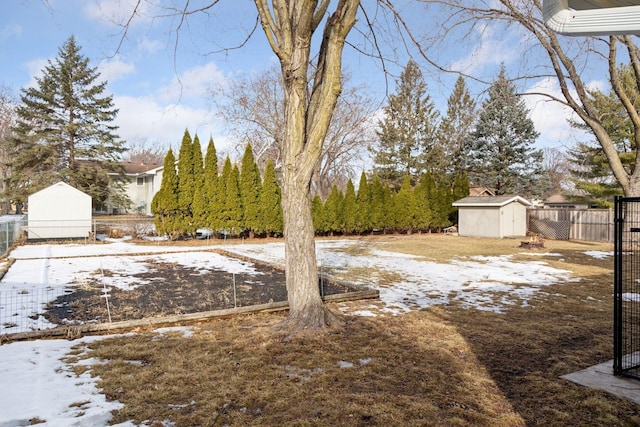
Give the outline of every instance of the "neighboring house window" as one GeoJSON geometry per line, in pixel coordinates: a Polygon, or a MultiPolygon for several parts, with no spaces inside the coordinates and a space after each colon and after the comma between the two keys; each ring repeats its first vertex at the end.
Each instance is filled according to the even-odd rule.
{"type": "Polygon", "coordinates": [[[144,177],[137,177],[137,182],[136,182],[138,186],[143,186],[144,184],[144,177]]]}

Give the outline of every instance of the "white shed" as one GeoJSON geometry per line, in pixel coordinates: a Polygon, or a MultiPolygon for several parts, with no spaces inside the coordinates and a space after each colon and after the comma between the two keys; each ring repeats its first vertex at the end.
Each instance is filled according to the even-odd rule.
{"type": "Polygon", "coordinates": [[[63,182],[59,182],[33,194],[28,197],[28,239],[83,238],[88,237],[91,231],[92,209],[92,198],[87,194],[63,182]]]}
{"type": "Polygon", "coordinates": [[[508,195],[494,196],[467,197],[454,202],[453,206],[458,208],[459,212],[458,219],[458,235],[463,236],[501,238],[515,236],[525,236],[527,231],[526,208],[532,204],[520,196],[508,195]]]}

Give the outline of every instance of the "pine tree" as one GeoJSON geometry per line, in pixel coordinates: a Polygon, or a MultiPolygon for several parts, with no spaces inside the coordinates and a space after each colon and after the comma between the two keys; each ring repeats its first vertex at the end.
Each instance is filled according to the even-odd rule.
{"type": "Polygon", "coordinates": [[[356,214],[358,213],[355,189],[353,183],[351,179],[348,180],[344,196],[343,205],[343,218],[344,232],[348,234],[352,234],[356,232],[358,219],[356,214]]]}
{"type": "Polygon", "coordinates": [[[43,68],[43,77],[36,77],[36,85],[22,90],[21,105],[16,109],[17,119],[9,144],[12,155],[9,163],[12,173],[7,182],[7,196],[17,203],[25,203],[28,195],[58,181],[66,182],[91,196],[95,205],[104,205],[109,201],[115,206],[128,208],[131,202],[123,189],[126,179],[123,168],[119,161],[121,155],[125,150],[124,143],[114,133],[118,128],[112,124],[116,117],[118,110],[114,108],[112,96],[103,96],[107,82],[96,83],[99,73],[89,65],[89,59],[83,56],[74,36],[70,36],[58,50],[58,57],[43,68]]]}
{"type": "Polygon", "coordinates": [[[259,170],[254,158],[253,151],[251,144],[247,144],[245,150],[242,160],[242,166],[240,177],[240,190],[242,203],[244,214],[244,227],[249,230],[250,236],[253,237],[254,232],[260,228],[260,193],[262,184],[259,170]]]}
{"type": "Polygon", "coordinates": [[[274,165],[270,158],[266,164],[263,178],[262,191],[260,197],[260,201],[262,224],[262,231],[268,235],[280,235],[283,231],[283,221],[281,203],[281,191],[276,179],[274,165]]]}
{"type": "Polygon", "coordinates": [[[156,231],[159,235],[168,234],[172,239],[177,228],[176,225],[177,214],[179,206],[178,201],[178,180],[175,167],[175,158],[170,148],[164,160],[162,180],[160,188],[154,197],[151,204],[151,211],[154,216],[156,231]]]}
{"type": "Polygon", "coordinates": [[[470,145],[468,156],[469,179],[475,184],[486,186],[493,189],[497,195],[506,194],[518,194],[529,197],[539,194],[545,190],[540,184],[544,173],[542,159],[542,151],[534,149],[533,145],[538,136],[523,100],[518,97],[514,84],[507,80],[503,66],[497,79],[488,90],[488,98],[484,101],[470,145]]]}
{"type": "Polygon", "coordinates": [[[455,84],[454,89],[448,100],[447,112],[440,124],[438,131],[440,144],[442,144],[444,154],[443,158],[447,160],[446,170],[452,176],[460,172],[465,170],[465,163],[466,147],[473,132],[477,116],[476,103],[469,92],[463,77],[459,76],[455,84]]]}
{"type": "Polygon", "coordinates": [[[427,167],[439,164],[443,156],[437,141],[437,123],[439,114],[436,109],[427,92],[427,87],[422,74],[417,64],[411,59],[402,73],[396,87],[396,93],[390,95],[388,105],[384,108],[385,118],[378,123],[379,127],[377,133],[379,140],[378,145],[373,153],[376,170],[383,181],[397,188],[401,185],[404,175],[409,175],[414,182],[427,167]]]}
{"type": "Polygon", "coordinates": [[[360,178],[356,200],[356,231],[359,233],[363,233],[371,229],[371,220],[370,216],[371,212],[371,189],[368,183],[365,172],[363,171],[360,178]]]}

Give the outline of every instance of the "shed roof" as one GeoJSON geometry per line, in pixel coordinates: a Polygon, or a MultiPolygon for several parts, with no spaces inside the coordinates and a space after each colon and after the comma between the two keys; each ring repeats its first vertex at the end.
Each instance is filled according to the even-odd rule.
{"type": "Polygon", "coordinates": [[[38,195],[50,193],[55,194],[59,194],[63,192],[74,192],[85,196],[91,198],[91,196],[84,192],[62,181],[58,182],[32,194],[28,197],[40,196],[38,195]]]}
{"type": "Polygon", "coordinates": [[[517,202],[529,207],[533,204],[520,196],[514,195],[501,195],[499,196],[469,196],[459,200],[455,201],[452,205],[456,207],[468,206],[477,207],[501,207],[513,202],[517,202]]]}

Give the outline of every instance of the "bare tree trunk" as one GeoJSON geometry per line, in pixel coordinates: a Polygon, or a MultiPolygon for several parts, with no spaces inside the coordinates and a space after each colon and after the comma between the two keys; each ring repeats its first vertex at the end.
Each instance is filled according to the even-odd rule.
{"type": "Polygon", "coordinates": [[[261,24],[270,45],[280,62],[284,89],[284,132],[281,149],[283,157],[283,212],[285,247],[285,271],[290,313],[285,325],[289,331],[294,332],[301,329],[326,327],[332,324],[337,318],[325,308],[319,292],[310,193],[312,175],[322,153],[322,148],[341,88],[342,51],[346,37],[354,24],[359,0],[339,0],[335,10],[329,17],[325,17],[330,0],[297,2],[284,0],[254,0],[260,17],[261,24]],[[311,54],[311,39],[321,22],[325,22],[323,37],[313,75],[309,78],[309,69],[311,54]]]}

